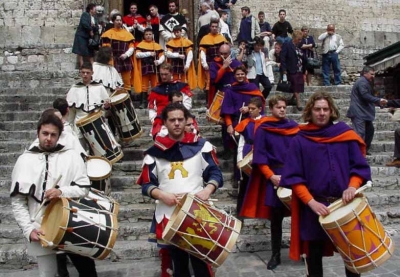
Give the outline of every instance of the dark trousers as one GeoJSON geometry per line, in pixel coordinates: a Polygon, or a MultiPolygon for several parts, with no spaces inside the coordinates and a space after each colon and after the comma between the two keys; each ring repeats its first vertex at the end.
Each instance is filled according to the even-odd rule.
{"type": "Polygon", "coordinates": [[[241,172],[241,179],[239,183],[239,188],[237,200],[237,215],[241,214],[240,213],[247,188],[249,180],[249,177],[243,172],[241,172]]]}
{"type": "Polygon", "coordinates": [[[268,77],[264,75],[259,75],[257,74],[255,79],[249,79],[249,82],[254,83],[259,89],[260,87],[260,82],[263,87],[263,89],[262,93],[265,99],[267,98],[272,88],[272,86],[268,77]]]}
{"type": "Polygon", "coordinates": [[[189,277],[191,276],[189,268],[189,258],[192,265],[195,277],[210,277],[212,276],[211,272],[211,268],[208,264],[192,255],[191,255],[184,251],[176,247],[171,247],[170,254],[172,258],[174,269],[174,277],[189,277]]]}
{"type": "Polygon", "coordinates": [[[334,84],[338,86],[341,82],[341,72],[340,61],[337,53],[333,52],[329,52],[331,53],[323,54],[322,57],[322,74],[324,82],[324,86],[329,86],[330,84],[330,67],[332,64],[332,68],[334,73],[334,84]]]}
{"type": "Polygon", "coordinates": [[[285,207],[271,207],[271,216],[270,223],[271,235],[271,239],[272,255],[280,253],[282,240],[282,224],[286,209],[285,207]]]}
{"type": "MultiPolygon", "coordinates": [[[[311,277],[323,277],[323,266],[322,262],[324,247],[324,241],[318,241],[320,240],[316,241],[309,241],[309,254],[307,258],[306,257],[307,264],[307,268],[308,276],[311,277]]],[[[348,277],[359,277],[362,275],[354,273],[353,273],[346,268],[345,271],[345,276],[348,277]]]]}
{"type": "Polygon", "coordinates": [[[367,149],[367,151],[369,150],[373,139],[374,133],[374,126],[372,121],[367,121],[355,117],[351,118],[351,119],[354,131],[363,139],[366,145],[367,149]]]}
{"type": "Polygon", "coordinates": [[[394,152],[394,156],[396,159],[400,159],[400,128],[399,128],[395,130],[395,143],[394,152]]]}
{"type": "Polygon", "coordinates": [[[82,256],[77,254],[67,253],[56,254],[57,260],[58,273],[59,277],[68,277],[69,275],[66,264],[67,262],[67,254],[70,259],[72,263],[75,267],[79,273],[79,277],[97,277],[97,274],[94,260],[88,257],[82,256]]]}

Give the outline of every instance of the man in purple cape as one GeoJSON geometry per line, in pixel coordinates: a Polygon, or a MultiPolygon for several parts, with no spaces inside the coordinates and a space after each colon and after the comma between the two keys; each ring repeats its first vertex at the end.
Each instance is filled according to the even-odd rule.
{"type": "Polygon", "coordinates": [[[268,218],[271,222],[271,234],[272,256],[267,265],[268,269],[273,270],[281,263],[280,256],[282,237],[282,223],[284,216],[290,215],[290,211],[286,208],[277,196],[277,190],[281,176],[280,176],[290,142],[299,130],[297,123],[291,120],[286,119],[286,97],[279,95],[271,97],[269,101],[269,106],[272,116],[264,117],[255,132],[254,138],[253,159],[252,165],[253,169],[249,186],[245,196],[244,203],[240,215],[252,218],[268,218]]]}
{"type": "MultiPolygon", "coordinates": [[[[308,276],[323,276],[322,256],[327,255],[332,255],[333,246],[319,223],[318,217],[329,215],[328,205],[341,197],[345,204],[351,201],[355,196],[356,189],[360,187],[366,181],[371,179],[371,170],[365,158],[366,148],[362,139],[349,127],[344,122],[332,123],[339,118],[339,112],[332,98],[328,93],[316,92],[309,99],[304,110],[303,118],[308,124],[300,126],[300,133],[292,140],[283,170],[280,185],[284,187],[292,188],[292,216],[290,258],[294,260],[299,260],[301,254],[305,253],[308,276]],[[330,245],[330,250],[326,247],[330,245]]],[[[359,274],[353,273],[346,268],[346,277],[360,276],[359,274]]]]}

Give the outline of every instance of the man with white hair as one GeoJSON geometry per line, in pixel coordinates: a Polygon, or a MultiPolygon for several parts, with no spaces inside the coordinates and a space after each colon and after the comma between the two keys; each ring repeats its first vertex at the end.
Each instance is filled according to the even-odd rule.
{"type": "Polygon", "coordinates": [[[204,2],[200,4],[200,7],[202,15],[198,18],[197,32],[199,32],[200,28],[205,25],[209,24],[212,17],[219,18],[219,13],[214,10],[212,10],[209,4],[205,2],[204,2]]]}

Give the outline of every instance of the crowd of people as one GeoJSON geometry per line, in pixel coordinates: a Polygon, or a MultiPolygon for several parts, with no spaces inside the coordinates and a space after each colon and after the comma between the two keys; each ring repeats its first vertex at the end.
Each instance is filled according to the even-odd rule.
{"type": "MultiPolygon", "coordinates": [[[[203,138],[195,117],[191,114],[193,90],[198,87],[206,91],[208,108],[218,105],[218,118],[209,117],[214,123],[222,125],[221,134],[224,149],[221,156],[232,161],[235,166],[235,181],[238,191],[237,213],[240,218],[266,218],[270,220],[272,255],[266,267],[273,271],[281,262],[282,221],[285,216],[292,216],[291,258],[298,261],[305,252],[308,276],[323,276],[322,258],[334,248],[318,222],[318,215],[328,215],[327,205],[340,198],[346,203],[354,199],[356,190],[372,177],[365,156],[370,148],[373,132],[374,105],[400,105],[373,96],[371,82],[374,76],[373,68],[364,68],[362,76],[353,88],[349,113],[355,132],[343,122],[335,123],[339,118],[339,111],[330,94],[320,92],[314,93],[303,108],[300,98],[305,83],[310,84],[312,72],[307,66],[307,59],[315,57],[315,42],[307,26],[295,30],[286,19],[286,10],[279,10],[279,21],[272,26],[265,20],[265,12],[259,12],[256,20],[248,7],[241,7],[242,18],[239,24],[238,45],[236,49],[229,31],[232,27],[230,9],[237,1],[201,1],[198,25],[199,36],[197,56],[193,42],[187,38],[187,23],[184,15],[179,13],[177,0],[168,0],[169,13],[161,17],[155,4],[149,7],[149,14],[144,17],[137,13],[137,4],[131,3],[128,16],[115,11],[110,12],[110,21],[100,24],[96,18],[96,5],[90,3],[82,15],[75,37],[73,51],[79,57],[81,81],[71,87],[65,99],[56,99],[54,109],[46,110],[40,118],[37,131],[38,139],[18,160],[13,172],[11,189],[12,207],[16,218],[30,244],[30,253],[38,257],[40,276],[54,276],[58,268],[58,276],[68,276],[65,266],[65,255],[56,257],[56,252],[41,248],[41,217],[37,216],[40,204],[58,197],[86,197],[90,186],[84,164],[86,155],[103,155],[114,162],[121,157],[108,157],[108,152],[120,148],[122,138],[116,139],[116,126],[110,118],[111,96],[123,93],[137,98],[141,104],[135,108],[147,108],[152,127],[150,133],[155,145],[145,151],[142,172],[137,182],[142,188],[142,194],[157,200],[151,231],[153,240],[160,246],[161,277],[169,276],[172,268],[175,276],[189,276],[189,259],[197,277],[214,276],[211,267],[203,261],[163,241],[162,234],[175,208],[183,194],[192,193],[205,202],[224,184],[214,146],[203,138]],[[286,110],[291,100],[281,95],[269,96],[275,80],[273,72],[279,72],[279,82],[289,80],[294,101],[306,124],[299,124],[287,118],[286,110]],[[82,129],[78,123],[98,112],[108,118],[100,123],[111,145],[96,152],[100,146],[90,139],[93,134],[82,129]],[[277,198],[278,187],[291,188],[293,196],[291,211],[277,198]],[[97,49],[89,44],[97,32],[101,38],[97,49]],[[65,176],[56,188],[49,187],[59,175],[65,176]],[[363,101],[369,101],[368,110],[359,104],[363,101]],[[215,100],[221,92],[224,98],[218,104],[215,100]],[[197,75],[195,68],[195,57],[198,61],[197,75]],[[247,172],[243,165],[253,167],[247,172]],[[271,114],[266,116],[266,105],[271,114]]],[[[318,37],[322,44],[323,51],[322,60],[324,84],[329,86],[329,69],[332,62],[335,84],[341,84],[338,54],[343,48],[343,40],[335,31],[335,25],[329,24],[325,33],[318,37]]],[[[78,255],[70,255],[81,276],[97,276],[94,262],[89,258],[78,255]]],[[[361,276],[347,269],[346,276],[361,276]]]]}

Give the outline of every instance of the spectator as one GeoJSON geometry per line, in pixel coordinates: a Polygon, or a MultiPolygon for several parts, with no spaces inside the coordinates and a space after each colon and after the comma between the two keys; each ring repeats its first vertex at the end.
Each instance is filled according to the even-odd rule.
{"type": "MultiPolygon", "coordinates": [[[[386,166],[400,167],[400,128],[397,128],[395,131],[395,139],[394,156],[394,160],[387,163],[386,166]]],[[[400,100],[396,99],[397,100],[388,100],[387,106],[389,107],[400,108],[400,100]]]]}
{"type": "Polygon", "coordinates": [[[272,32],[274,37],[276,41],[280,41],[283,45],[283,43],[291,40],[292,39],[288,36],[288,32],[289,34],[293,34],[293,29],[290,23],[285,19],[286,17],[286,11],[282,8],[279,12],[279,21],[275,23],[272,29],[272,32]]]}
{"type": "Polygon", "coordinates": [[[272,30],[270,24],[266,21],[265,20],[265,13],[262,11],[261,10],[258,14],[259,23],[260,29],[260,37],[264,40],[264,44],[265,46],[268,50],[269,51],[272,40],[271,38],[272,34],[272,30]]]}
{"type": "Polygon", "coordinates": [[[86,11],[82,13],[79,24],[76,31],[73,45],[72,49],[72,53],[77,54],[80,66],[82,66],[84,61],[84,57],[89,59],[90,63],[93,63],[94,49],[89,48],[88,43],[89,45],[89,39],[94,37],[98,30],[98,25],[94,16],[96,13],[96,4],[91,3],[86,6],[86,11]]]}
{"type": "Polygon", "coordinates": [[[250,83],[254,83],[260,90],[260,82],[263,87],[262,93],[265,99],[267,98],[272,88],[269,78],[267,76],[266,61],[264,52],[261,51],[264,45],[264,41],[260,38],[256,38],[256,42],[254,45],[254,49],[251,54],[248,58],[248,72],[247,77],[250,83]]]}
{"type": "Polygon", "coordinates": [[[238,37],[237,38],[239,41],[242,40],[249,42],[254,40],[256,36],[259,36],[260,32],[260,27],[256,19],[253,15],[250,14],[250,8],[246,6],[245,6],[241,8],[241,10],[242,18],[240,22],[238,33],[238,37]]]}
{"type": "Polygon", "coordinates": [[[298,111],[302,111],[303,107],[301,106],[300,97],[300,93],[304,92],[304,80],[303,75],[306,71],[307,61],[302,51],[298,46],[301,40],[303,35],[300,30],[293,31],[293,37],[291,41],[283,44],[281,56],[281,68],[284,75],[287,74],[288,79],[290,82],[291,86],[290,88],[292,93],[294,93],[294,97],[296,100],[296,104],[298,111]]]}
{"type": "MultiPolygon", "coordinates": [[[[304,26],[300,29],[303,33],[303,37],[299,46],[302,50],[306,58],[314,58],[314,52],[315,44],[314,39],[313,37],[309,35],[309,31],[307,26],[304,26]]],[[[311,80],[313,74],[314,76],[314,68],[313,68],[309,66],[307,68],[306,75],[305,75],[307,84],[309,87],[311,80]]]]}
{"type": "Polygon", "coordinates": [[[232,24],[231,9],[234,5],[236,2],[236,0],[215,0],[214,7],[216,11],[220,13],[222,12],[226,12],[228,16],[227,17],[227,21],[226,21],[230,29],[232,24]]]}
{"type": "Polygon", "coordinates": [[[201,15],[198,20],[197,28],[197,32],[199,32],[200,28],[205,25],[209,24],[212,17],[219,18],[219,13],[214,10],[211,9],[209,4],[205,2],[203,2],[200,7],[201,7],[201,15]]]}
{"type": "Polygon", "coordinates": [[[233,44],[233,40],[231,35],[229,25],[226,23],[228,18],[228,14],[226,11],[222,11],[219,13],[220,15],[219,32],[223,35],[230,44],[233,44]]]}
{"type": "Polygon", "coordinates": [[[272,84],[273,84],[275,79],[274,76],[274,72],[280,72],[280,55],[282,47],[282,45],[279,41],[274,44],[274,49],[270,50],[268,54],[268,60],[266,63],[267,71],[267,75],[271,83],[272,84]]]}
{"type": "Polygon", "coordinates": [[[374,69],[366,65],[362,71],[362,76],[354,83],[351,93],[350,105],[346,116],[350,118],[352,122],[353,128],[358,135],[364,140],[367,148],[367,155],[371,155],[369,153],[374,134],[373,120],[375,119],[375,105],[383,106],[387,103],[386,99],[375,97],[373,94],[373,88],[372,84],[375,74],[374,69]]]}
{"type": "Polygon", "coordinates": [[[344,47],[344,44],[341,36],[335,33],[335,25],[329,24],[327,27],[327,32],[321,34],[318,38],[319,41],[322,41],[322,71],[324,86],[330,86],[330,68],[331,64],[334,74],[334,84],[338,86],[341,82],[341,69],[340,65],[339,54],[344,47]]]}

